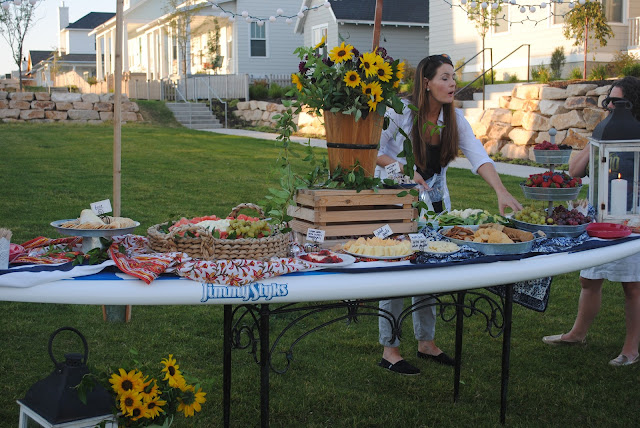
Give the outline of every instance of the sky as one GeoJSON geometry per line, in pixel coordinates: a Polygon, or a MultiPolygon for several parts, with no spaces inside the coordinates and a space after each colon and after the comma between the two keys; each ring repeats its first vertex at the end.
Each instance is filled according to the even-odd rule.
{"type": "MultiPolygon", "coordinates": [[[[26,35],[23,51],[23,56],[27,58],[29,50],[53,50],[57,48],[58,40],[58,8],[62,2],[61,0],[40,0],[36,9],[36,20],[26,35]]],[[[91,12],[110,12],[115,13],[116,5],[116,0],[64,0],[65,6],[69,7],[69,20],[71,24],[91,12]]],[[[5,39],[0,36],[0,76],[4,75],[18,69],[12,58],[12,51],[5,39]]]]}

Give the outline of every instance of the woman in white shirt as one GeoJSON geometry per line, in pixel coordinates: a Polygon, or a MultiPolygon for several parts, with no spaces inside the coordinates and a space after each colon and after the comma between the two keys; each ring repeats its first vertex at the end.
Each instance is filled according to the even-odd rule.
{"type": "MultiPolygon", "coordinates": [[[[423,188],[428,196],[426,202],[437,212],[451,209],[451,205],[446,180],[447,165],[462,151],[471,163],[473,173],[481,176],[496,192],[500,214],[508,207],[515,211],[522,209],[521,205],[507,190],[501,181],[492,161],[475,135],[461,111],[455,109],[453,103],[456,86],[452,61],[447,55],[432,55],[422,60],[417,66],[411,103],[419,108],[417,112],[410,109],[406,101],[402,115],[389,109],[387,113],[390,119],[389,127],[382,133],[377,161],[380,169],[397,161],[405,165],[406,159],[397,157],[403,148],[404,136],[399,131],[400,126],[411,139],[415,161],[415,169],[413,180],[423,188]],[[438,133],[437,126],[442,127],[438,133]]],[[[432,360],[445,365],[453,365],[455,361],[439,349],[434,341],[435,329],[435,306],[421,308],[413,312],[414,333],[418,342],[417,357],[432,360]]],[[[379,317],[379,341],[384,347],[383,356],[379,366],[397,373],[411,375],[419,374],[420,370],[403,359],[399,351],[399,341],[387,319],[379,317]]],[[[403,308],[403,298],[380,301],[381,314],[390,313],[398,320],[403,308]]],[[[413,304],[420,302],[425,297],[413,297],[413,304]]],[[[420,304],[429,304],[433,301],[425,301],[420,304]]]]}

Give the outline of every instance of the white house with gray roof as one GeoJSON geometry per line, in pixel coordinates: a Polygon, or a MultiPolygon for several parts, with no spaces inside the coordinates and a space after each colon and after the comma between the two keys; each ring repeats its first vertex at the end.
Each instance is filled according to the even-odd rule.
{"type": "MultiPolygon", "coordinates": [[[[326,36],[329,49],[338,45],[343,41],[354,46],[361,52],[371,51],[372,47],[376,0],[359,0],[355,1],[333,0],[330,8],[320,8],[312,10],[296,22],[295,32],[304,35],[304,45],[313,46],[326,36]]],[[[415,67],[420,60],[428,55],[429,33],[429,0],[384,0],[379,45],[387,50],[388,54],[395,59],[401,59],[415,67]]],[[[325,0],[303,0],[301,6],[310,8],[323,4],[325,0]]]]}

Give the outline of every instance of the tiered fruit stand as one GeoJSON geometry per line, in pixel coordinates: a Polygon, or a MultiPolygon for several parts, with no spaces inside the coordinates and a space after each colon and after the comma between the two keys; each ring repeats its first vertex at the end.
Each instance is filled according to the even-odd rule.
{"type": "MultiPolygon", "coordinates": [[[[521,185],[525,198],[544,201],[548,201],[547,211],[550,215],[553,211],[553,205],[554,201],[566,201],[578,199],[577,198],[583,185],[564,188],[538,187],[530,187],[522,183],[521,185]]],[[[511,220],[517,228],[531,232],[542,231],[549,237],[575,237],[581,235],[586,229],[587,224],[577,225],[542,225],[523,222],[512,218],[511,220]]],[[[556,165],[562,165],[568,163],[572,150],[534,150],[536,162],[547,165],[553,174],[556,165]]]]}

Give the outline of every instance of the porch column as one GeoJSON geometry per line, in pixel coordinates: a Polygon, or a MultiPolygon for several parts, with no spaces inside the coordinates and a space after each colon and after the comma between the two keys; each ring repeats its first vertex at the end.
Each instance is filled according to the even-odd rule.
{"type": "Polygon", "coordinates": [[[159,60],[160,66],[160,75],[157,77],[160,79],[167,77],[168,73],[167,72],[167,60],[168,62],[167,53],[167,39],[166,41],[167,36],[166,31],[164,27],[159,29],[160,37],[160,56],[159,60]]]}
{"type": "Polygon", "coordinates": [[[104,80],[103,60],[102,62],[103,49],[102,44],[104,40],[102,36],[96,36],[96,77],[98,81],[104,80]]]}
{"type": "Polygon", "coordinates": [[[186,28],[186,53],[187,57],[186,66],[186,75],[190,75],[192,71],[191,70],[191,29],[190,22],[188,22],[186,28]]]}
{"type": "Polygon", "coordinates": [[[151,57],[152,55],[150,43],[151,33],[146,33],[145,36],[146,50],[147,54],[146,69],[146,78],[147,80],[151,79],[151,57]]]}
{"type": "Polygon", "coordinates": [[[122,59],[123,63],[122,65],[123,69],[123,73],[129,71],[129,65],[128,46],[129,40],[128,42],[128,37],[127,24],[125,20],[123,23],[123,31],[122,44],[123,42],[122,51],[122,59]]]}

